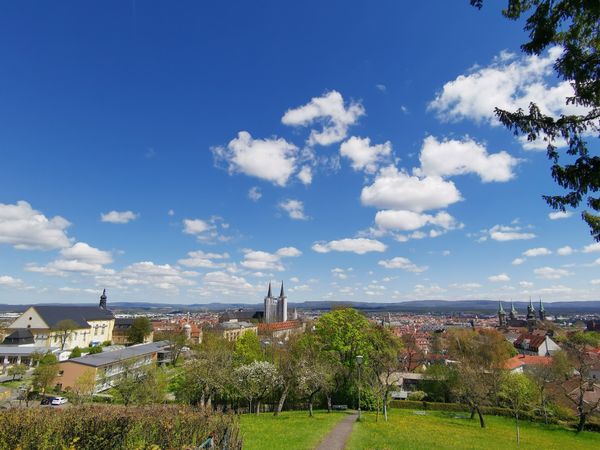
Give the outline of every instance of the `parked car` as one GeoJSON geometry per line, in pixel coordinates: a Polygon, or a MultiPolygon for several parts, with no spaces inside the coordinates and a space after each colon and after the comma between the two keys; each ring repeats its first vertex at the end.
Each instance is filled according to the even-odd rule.
{"type": "Polygon", "coordinates": [[[67,403],[68,402],[67,398],[63,397],[54,397],[51,402],[51,405],[56,406],[62,405],[67,403]]]}
{"type": "Polygon", "coordinates": [[[52,401],[55,398],[51,397],[43,397],[40,403],[42,405],[50,405],[52,401]]]}

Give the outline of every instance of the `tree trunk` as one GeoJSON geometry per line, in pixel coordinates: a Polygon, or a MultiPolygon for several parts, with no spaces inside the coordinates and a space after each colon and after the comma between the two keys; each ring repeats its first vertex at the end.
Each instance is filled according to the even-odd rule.
{"type": "Polygon", "coordinates": [[[475,412],[475,408],[471,407],[471,412],[470,419],[472,420],[474,418],[475,412]]]}
{"type": "Polygon", "coordinates": [[[515,415],[516,434],[517,444],[520,444],[520,433],[518,421],[518,414],[515,415]]]}
{"type": "Polygon", "coordinates": [[[580,413],[579,420],[577,428],[577,433],[583,431],[586,423],[587,418],[587,414],[585,413],[580,413]]]}
{"type": "Polygon", "coordinates": [[[481,428],[485,428],[485,424],[483,416],[479,407],[480,406],[477,406],[475,407],[479,417],[480,423],[481,428]]]}
{"type": "Polygon", "coordinates": [[[257,400],[256,405],[256,415],[258,416],[260,414],[260,410],[261,402],[260,400],[257,400]]]}
{"type": "Polygon", "coordinates": [[[289,389],[289,385],[286,385],[281,395],[277,406],[274,412],[274,416],[278,416],[281,412],[288,394],[289,389]]]}
{"type": "Polygon", "coordinates": [[[388,411],[387,407],[388,399],[388,393],[387,390],[384,394],[383,399],[383,411],[384,419],[387,423],[388,419],[388,411]]]}
{"type": "Polygon", "coordinates": [[[205,408],[205,394],[204,391],[201,395],[200,402],[200,407],[203,411],[205,408]]]}
{"type": "Polygon", "coordinates": [[[331,395],[327,395],[327,409],[328,413],[331,413],[332,411],[332,400],[331,395]]]}
{"type": "Polygon", "coordinates": [[[313,404],[312,395],[311,398],[309,400],[309,417],[313,417],[313,404]]]}
{"type": "Polygon", "coordinates": [[[206,408],[208,409],[212,409],[212,394],[213,393],[209,394],[206,404],[206,408]]]}

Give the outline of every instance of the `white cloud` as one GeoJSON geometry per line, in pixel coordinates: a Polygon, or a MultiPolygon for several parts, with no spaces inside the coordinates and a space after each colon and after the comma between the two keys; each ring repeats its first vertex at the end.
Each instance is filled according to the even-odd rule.
{"type": "Polygon", "coordinates": [[[223,253],[222,254],[216,253],[208,253],[201,250],[196,251],[188,252],[188,258],[178,260],[179,264],[189,267],[202,268],[220,268],[225,267],[226,264],[222,262],[217,263],[212,260],[216,260],[229,259],[229,253],[223,253]]]}
{"type": "Polygon", "coordinates": [[[169,216],[173,216],[175,215],[175,211],[173,209],[169,209],[167,213],[169,216]]]}
{"type": "Polygon", "coordinates": [[[68,260],[76,260],[88,263],[104,265],[112,263],[113,259],[110,252],[97,249],[83,242],[78,242],[71,247],[63,249],[60,252],[63,257],[68,260]]]}
{"type": "Polygon", "coordinates": [[[539,294],[564,294],[572,292],[573,290],[572,288],[562,285],[554,285],[548,288],[543,288],[538,291],[539,294]]]}
{"type": "Polygon", "coordinates": [[[520,160],[503,151],[492,154],[488,153],[484,145],[476,142],[467,136],[462,140],[448,140],[438,141],[434,136],[428,136],[424,140],[420,155],[421,168],[414,171],[418,175],[441,176],[450,176],[471,173],[477,174],[483,182],[505,182],[511,180],[514,176],[513,170],[520,160]]]}
{"type": "Polygon", "coordinates": [[[575,250],[571,247],[569,246],[566,246],[562,247],[557,250],[557,254],[563,256],[571,255],[574,251],[575,250]]]}
{"type": "Polygon", "coordinates": [[[596,243],[595,243],[585,246],[582,251],[584,253],[600,252],[600,242],[596,243]]]}
{"type": "Polygon", "coordinates": [[[501,242],[509,241],[514,240],[527,240],[535,238],[537,236],[533,233],[523,231],[522,227],[515,226],[496,225],[489,229],[485,231],[483,236],[478,241],[485,241],[488,236],[492,239],[501,242]]]}
{"type": "Polygon", "coordinates": [[[551,220],[555,220],[564,219],[571,217],[573,213],[572,212],[564,211],[555,211],[557,212],[552,212],[548,214],[548,216],[551,220]]]}
{"type": "Polygon", "coordinates": [[[113,273],[113,270],[104,268],[102,264],[80,260],[59,259],[49,263],[44,266],[39,266],[32,263],[26,265],[25,270],[46,275],[55,276],[65,276],[69,274],[75,273],[91,275],[92,274],[98,274],[113,273]]]}
{"type": "Polygon", "coordinates": [[[237,294],[254,290],[254,287],[242,277],[237,276],[221,271],[217,271],[213,272],[210,272],[204,275],[202,280],[203,284],[203,289],[199,293],[204,296],[209,296],[217,294],[222,295],[226,295],[237,294]]]}
{"type": "Polygon", "coordinates": [[[129,222],[138,218],[138,214],[131,211],[121,211],[121,212],[113,210],[107,213],[101,213],[101,221],[116,224],[125,224],[129,222]]]}
{"type": "Polygon", "coordinates": [[[346,107],[342,95],[336,91],[330,91],[319,97],[312,98],[309,103],[297,108],[288,110],[282,118],[282,123],[286,125],[297,126],[309,126],[316,122],[322,124],[322,128],[320,131],[312,129],[307,142],[310,146],[317,144],[325,146],[341,141],[346,138],[349,127],[355,124],[360,116],[364,115],[365,111],[363,107],[360,103],[352,103],[346,107]]]}
{"type": "Polygon", "coordinates": [[[277,250],[276,254],[282,257],[298,257],[302,255],[301,251],[294,247],[284,247],[277,250]]]}
{"type": "Polygon", "coordinates": [[[255,202],[259,200],[262,196],[262,194],[260,188],[255,186],[255,187],[250,188],[250,189],[248,192],[248,196],[251,200],[255,202]]]}
{"type": "Polygon", "coordinates": [[[151,261],[142,261],[130,265],[126,267],[120,272],[107,274],[101,274],[95,277],[97,284],[103,286],[115,287],[124,290],[132,289],[136,290],[140,287],[144,287],[157,288],[164,292],[174,294],[178,293],[180,287],[186,287],[193,286],[197,283],[191,279],[198,276],[197,272],[189,271],[185,271],[178,267],[168,264],[156,264],[151,261]]]}
{"type": "Polygon", "coordinates": [[[6,275],[2,275],[4,276],[0,276],[0,287],[20,288],[24,287],[24,283],[22,279],[21,279],[6,275]]]}
{"type": "Polygon", "coordinates": [[[594,279],[589,282],[593,285],[600,285],[600,279],[594,279]]]}
{"type": "Polygon", "coordinates": [[[288,199],[280,203],[279,206],[282,209],[287,212],[290,218],[296,220],[307,220],[308,218],[304,213],[304,205],[302,201],[292,199],[288,199]]]}
{"type": "Polygon", "coordinates": [[[549,249],[542,247],[537,247],[539,248],[534,248],[527,250],[523,253],[524,256],[529,257],[544,256],[549,255],[552,253],[549,249]]]}
{"type": "Polygon", "coordinates": [[[513,265],[519,265],[523,264],[526,260],[527,259],[521,258],[515,258],[512,262],[513,265]]]}
{"type": "Polygon", "coordinates": [[[183,221],[184,227],[183,232],[187,234],[196,235],[200,234],[209,230],[212,229],[212,225],[206,221],[199,219],[186,219],[183,221]]]}
{"type": "Polygon", "coordinates": [[[301,255],[301,251],[293,247],[285,247],[278,249],[275,253],[271,253],[263,251],[258,251],[249,249],[245,250],[244,259],[240,264],[242,266],[248,269],[260,271],[269,270],[283,271],[285,269],[281,261],[282,258],[287,257],[297,257],[301,255]]]}
{"type": "Polygon", "coordinates": [[[352,252],[361,255],[370,252],[384,252],[388,246],[377,240],[362,238],[345,238],[347,239],[336,240],[325,242],[318,242],[313,245],[312,248],[315,252],[322,253],[327,253],[332,251],[345,252],[352,252]]]}
{"type": "Polygon", "coordinates": [[[482,285],[478,283],[470,282],[472,283],[462,283],[460,284],[454,283],[449,286],[452,288],[468,290],[474,290],[478,289],[482,287],[482,285]]]}
{"type": "Polygon", "coordinates": [[[384,210],[376,213],[375,222],[379,228],[386,230],[391,230],[410,231],[419,229],[427,225],[432,225],[439,226],[446,230],[459,228],[463,225],[458,223],[454,217],[444,211],[438,213],[434,216],[426,214],[422,214],[411,211],[403,210],[384,210]]]}
{"type": "MultiPolygon", "coordinates": [[[[566,98],[573,95],[573,89],[569,82],[563,80],[550,87],[554,72],[553,65],[563,50],[555,46],[544,56],[531,55],[518,58],[506,52],[501,53],[489,66],[475,69],[467,75],[462,75],[444,85],[443,89],[429,105],[429,108],[435,110],[440,118],[447,120],[469,119],[479,122],[485,121],[494,126],[500,124],[493,112],[496,107],[511,111],[520,108],[527,109],[530,102],[535,102],[543,113],[557,117],[563,114],[581,113],[583,109],[573,105],[566,105],[566,98]]],[[[530,143],[529,148],[534,144],[530,143]]]]}
{"type": "Polygon", "coordinates": [[[534,272],[538,278],[545,279],[559,279],[565,276],[571,275],[571,273],[566,270],[562,269],[557,269],[550,267],[547,266],[534,269],[534,272]]]}
{"type": "Polygon", "coordinates": [[[385,268],[390,269],[399,269],[415,273],[420,273],[425,271],[429,268],[426,266],[418,266],[411,262],[408,258],[402,257],[395,257],[388,260],[381,260],[377,263],[385,268]]]}
{"type": "Polygon", "coordinates": [[[341,155],[350,159],[352,168],[357,171],[363,170],[367,173],[372,174],[376,172],[380,164],[388,159],[391,154],[392,148],[391,142],[388,141],[384,143],[371,146],[370,138],[360,138],[354,136],[341,144],[340,151],[341,155]]]}
{"type": "Polygon", "coordinates": [[[534,283],[526,281],[521,281],[518,283],[521,287],[525,288],[529,288],[533,287],[534,283]]]}
{"type": "Polygon", "coordinates": [[[305,185],[310,185],[312,182],[313,175],[312,174],[312,170],[310,166],[306,165],[302,167],[302,169],[298,172],[297,176],[300,181],[305,185]]]}
{"type": "Polygon", "coordinates": [[[381,92],[386,92],[387,88],[385,85],[381,84],[376,84],[375,87],[381,92]]]}
{"type": "Polygon", "coordinates": [[[506,282],[510,281],[510,277],[505,273],[501,273],[501,274],[490,276],[488,278],[489,281],[494,282],[506,282]]]}
{"type": "Polygon", "coordinates": [[[446,181],[439,177],[423,177],[411,176],[393,166],[388,166],[380,171],[372,185],[364,187],[361,194],[362,204],[386,209],[405,210],[420,212],[430,209],[444,208],[463,199],[452,181],[446,181]]]}
{"type": "Polygon", "coordinates": [[[72,244],[66,234],[66,230],[70,224],[67,220],[59,216],[54,217],[49,219],[39,211],[33,209],[30,204],[24,201],[19,201],[15,204],[0,204],[0,244],[7,244],[12,245],[16,248],[30,250],[36,249],[47,250],[68,247],[72,244]]]}
{"type": "Polygon", "coordinates": [[[333,276],[339,279],[344,280],[348,278],[348,276],[345,270],[341,268],[335,268],[331,270],[333,276]]]}
{"type": "Polygon", "coordinates": [[[213,154],[217,162],[225,162],[230,174],[241,173],[269,181],[280,186],[285,186],[296,167],[297,157],[297,147],[281,138],[263,139],[254,139],[247,131],[240,131],[235,139],[231,140],[225,148],[221,146],[212,148],[213,154]]]}

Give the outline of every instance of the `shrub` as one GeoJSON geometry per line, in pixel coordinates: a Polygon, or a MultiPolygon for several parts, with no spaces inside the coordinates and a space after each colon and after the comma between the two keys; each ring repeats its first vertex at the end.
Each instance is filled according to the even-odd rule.
{"type": "Polygon", "coordinates": [[[103,352],[103,348],[100,346],[90,347],[89,353],[90,355],[94,354],[101,353],[103,352]]]}
{"type": "Polygon", "coordinates": [[[408,394],[408,399],[411,401],[418,401],[423,400],[426,396],[427,394],[423,391],[413,391],[408,394]]]}
{"type": "Polygon", "coordinates": [[[186,449],[196,448],[209,437],[213,437],[217,448],[240,449],[241,445],[237,419],[231,415],[201,412],[185,407],[177,406],[155,405],[147,407],[130,407],[102,405],[88,405],[61,409],[39,408],[18,409],[14,408],[0,412],[0,449],[45,450],[60,448],[75,448],[85,450],[163,448],[173,448],[186,449]]]}
{"type": "Polygon", "coordinates": [[[77,346],[75,346],[71,351],[69,358],[70,359],[74,358],[79,357],[82,355],[82,350],[77,346]]]}

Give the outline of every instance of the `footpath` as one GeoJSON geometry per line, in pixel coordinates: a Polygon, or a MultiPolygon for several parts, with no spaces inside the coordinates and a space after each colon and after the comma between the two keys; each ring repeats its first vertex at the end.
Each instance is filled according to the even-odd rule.
{"type": "Polygon", "coordinates": [[[357,420],[358,416],[355,412],[342,419],[325,438],[321,442],[317,448],[317,450],[343,450],[347,442],[352,431],[353,424],[357,420]]]}

